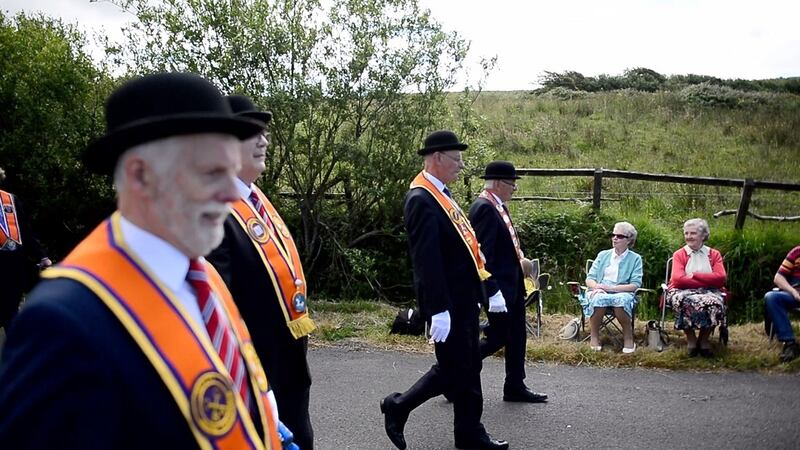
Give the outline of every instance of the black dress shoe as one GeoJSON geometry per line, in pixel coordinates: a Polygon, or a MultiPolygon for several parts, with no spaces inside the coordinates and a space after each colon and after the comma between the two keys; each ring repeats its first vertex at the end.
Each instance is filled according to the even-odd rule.
{"type": "Polygon", "coordinates": [[[391,441],[399,450],[406,450],[406,444],[403,433],[405,424],[408,418],[408,414],[403,413],[397,409],[396,397],[400,396],[400,393],[393,393],[381,400],[380,404],[380,408],[385,420],[385,430],[387,435],[391,441]]]}
{"type": "Polygon", "coordinates": [[[699,353],[700,356],[706,358],[710,358],[714,356],[714,355],[711,349],[700,348],[699,353]]]}
{"type": "Polygon", "coordinates": [[[699,355],[700,353],[700,348],[698,347],[689,347],[687,351],[689,357],[695,357],[699,355]]]}
{"type": "Polygon", "coordinates": [[[527,388],[523,388],[525,389],[514,391],[505,391],[504,393],[503,400],[509,402],[516,402],[539,403],[546,403],[548,398],[546,394],[534,392],[527,388]]]}
{"type": "Polygon", "coordinates": [[[480,450],[505,450],[509,448],[509,443],[504,440],[496,440],[487,434],[481,438],[473,442],[461,442],[456,440],[455,446],[457,449],[480,450]]]}

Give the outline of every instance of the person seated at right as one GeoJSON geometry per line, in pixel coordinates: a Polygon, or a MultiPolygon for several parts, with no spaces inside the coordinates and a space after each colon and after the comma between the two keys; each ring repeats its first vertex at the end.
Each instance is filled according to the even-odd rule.
{"type": "Polygon", "coordinates": [[[767,293],[765,297],[765,306],[773,325],[776,336],[784,344],[780,359],[784,362],[788,362],[800,356],[800,347],[795,339],[794,333],[789,320],[788,311],[792,309],[800,308],[800,246],[795,246],[787,255],[774,277],[774,284],[779,289],[767,293]]]}
{"type": "Polygon", "coordinates": [[[667,304],[671,305],[675,316],[675,330],[684,330],[687,340],[687,348],[689,356],[698,356],[709,357],[713,355],[709,341],[709,337],[715,326],[725,326],[724,302],[722,290],[726,280],[726,273],[720,252],[705,245],[710,235],[708,223],[704,219],[697,218],[686,221],[683,226],[685,245],[674,253],[671,274],[666,296],[667,304]],[[695,335],[695,329],[699,329],[699,335],[695,335]]]}
{"type": "Polygon", "coordinates": [[[633,338],[632,321],[633,307],[636,291],[641,285],[643,273],[642,257],[629,249],[636,242],[637,230],[628,222],[615,223],[612,234],[612,248],[599,252],[592,265],[586,280],[587,291],[581,302],[585,315],[590,316],[590,343],[592,350],[601,351],[599,332],[607,308],[612,307],[615,315],[623,331],[624,344],[623,353],[633,353],[636,347],[633,338]]]}

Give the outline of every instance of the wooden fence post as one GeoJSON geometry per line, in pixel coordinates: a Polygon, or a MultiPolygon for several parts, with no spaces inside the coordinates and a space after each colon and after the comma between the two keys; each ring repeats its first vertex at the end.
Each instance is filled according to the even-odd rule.
{"type": "Polygon", "coordinates": [[[599,211],[601,202],[602,182],[602,177],[603,169],[599,168],[594,170],[593,195],[593,202],[592,206],[594,210],[599,211]]]}
{"type": "Polygon", "coordinates": [[[743,185],[741,199],[735,217],[735,230],[742,230],[749,207],[750,202],[755,185],[753,178],[746,178],[743,185]]]}

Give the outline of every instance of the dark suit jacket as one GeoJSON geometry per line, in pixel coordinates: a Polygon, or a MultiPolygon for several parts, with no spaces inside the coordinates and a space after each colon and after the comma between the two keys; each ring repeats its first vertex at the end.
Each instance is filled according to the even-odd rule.
{"type": "Polygon", "coordinates": [[[507,227],[500,214],[489,200],[480,197],[471,204],[469,211],[469,219],[476,233],[486,260],[486,268],[492,275],[489,279],[484,281],[487,295],[492,296],[500,289],[507,303],[524,301],[524,277],[517,253],[507,227]]]}
{"type": "Polygon", "coordinates": [[[431,195],[423,189],[418,188],[409,190],[406,196],[404,206],[404,222],[407,231],[414,274],[414,284],[419,307],[426,318],[449,309],[452,321],[467,320],[473,316],[477,317],[477,303],[485,301],[483,287],[468,249],[446,213],[431,195]]]}
{"type": "Polygon", "coordinates": [[[11,449],[105,449],[196,448],[196,441],[166,386],[144,354],[118,320],[94,294],[78,282],[65,279],[43,281],[35,288],[10,328],[0,364],[0,447],[11,449]]]}
{"type": "Polygon", "coordinates": [[[0,295],[9,294],[9,301],[20,302],[22,293],[32,288],[38,279],[39,268],[37,265],[47,254],[38,239],[18,197],[12,194],[17,215],[22,244],[12,251],[0,251],[0,271],[3,275],[3,285],[0,289],[0,295]]]}
{"type": "Polygon", "coordinates": [[[229,215],[224,224],[225,235],[222,244],[205,258],[213,264],[227,285],[239,310],[249,329],[254,346],[269,379],[276,391],[286,386],[302,388],[310,386],[311,380],[306,357],[307,338],[295,339],[292,335],[287,326],[270,278],[249,236],[240,226],[233,215],[229,215]]]}

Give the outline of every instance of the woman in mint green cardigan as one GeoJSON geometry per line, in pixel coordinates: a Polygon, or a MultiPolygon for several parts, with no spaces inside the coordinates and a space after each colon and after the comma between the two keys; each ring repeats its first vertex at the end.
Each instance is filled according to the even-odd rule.
{"type": "Polygon", "coordinates": [[[628,249],[634,245],[637,235],[636,229],[629,222],[620,222],[615,224],[612,234],[612,248],[600,252],[595,259],[586,280],[587,291],[581,300],[585,315],[590,317],[591,332],[590,343],[592,349],[598,351],[602,350],[599,335],[599,330],[607,307],[612,307],[615,315],[622,328],[624,341],[623,353],[633,353],[636,348],[633,338],[632,322],[631,320],[636,291],[642,284],[643,268],[641,256],[628,249]]]}

